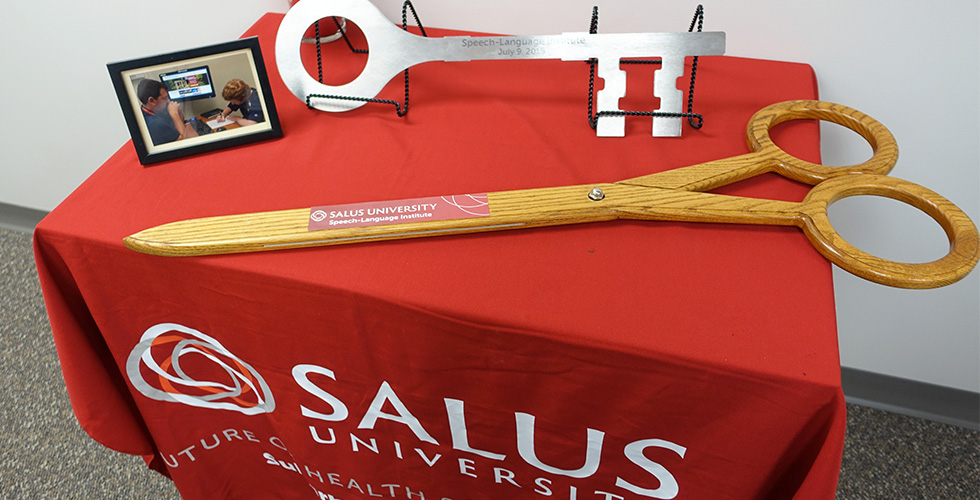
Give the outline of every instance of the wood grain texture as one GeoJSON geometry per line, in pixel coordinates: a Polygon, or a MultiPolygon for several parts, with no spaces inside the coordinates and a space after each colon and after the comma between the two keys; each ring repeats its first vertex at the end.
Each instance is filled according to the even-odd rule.
{"type": "Polygon", "coordinates": [[[807,100],[798,100],[773,104],[755,113],[747,125],[747,142],[751,152],[747,154],[630,179],[621,182],[639,185],[696,191],[708,191],[768,172],[773,172],[796,181],[812,185],[837,176],[849,174],[876,174],[885,175],[891,171],[898,159],[898,148],[894,137],[886,127],[871,117],[852,108],[828,102],[807,100]],[[795,119],[816,119],[831,122],[849,128],[864,137],[872,147],[873,155],[866,161],[852,166],[826,166],[799,159],[785,152],[772,141],[769,132],[773,126],[795,119]]]}
{"type": "Polygon", "coordinates": [[[965,213],[940,195],[913,183],[885,176],[896,162],[898,150],[892,135],[879,122],[851,108],[817,101],[789,101],[764,108],[753,117],[747,129],[752,153],[613,183],[496,192],[488,194],[490,216],[308,231],[310,208],[226,216],[180,221],[148,229],[125,238],[124,244],[135,251],[164,256],[186,256],[263,251],[452,234],[456,234],[627,219],[796,226],[802,229],[816,249],[830,261],[854,274],[884,285],[908,288],[930,288],[947,285],[963,278],[975,267],[980,256],[980,233],[965,213]],[[899,200],[927,213],[942,226],[950,242],[949,255],[929,263],[900,263],[877,258],[849,244],[833,228],[826,213],[828,206],[841,198],[860,195],[883,196],[899,200]],[[865,163],[843,167],[830,167],[802,161],[783,152],[769,138],[768,129],[782,121],[810,117],[842,124],[860,133],[872,146],[875,155],[865,163]],[[815,186],[801,203],[710,194],[702,192],[770,171],[815,186]],[[602,190],[605,198],[595,201],[588,196],[595,187],[602,190]]]}

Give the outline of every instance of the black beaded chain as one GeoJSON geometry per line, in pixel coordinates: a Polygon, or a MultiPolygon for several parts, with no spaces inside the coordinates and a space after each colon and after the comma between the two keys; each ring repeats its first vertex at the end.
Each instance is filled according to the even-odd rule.
{"type": "MultiPolygon", "coordinates": [[[[597,61],[594,57],[586,62],[590,65],[588,112],[588,122],[591,129],[596,129],[599,118],[603,116],[643,116],[677,118],[688,117],[688,122],[694,129],[700,129],[703,125],[703,116],[693,112],[694,91],[698,64],[698,56],[693,57],[691,76],[688,95],[688,103],[687,112],[681,113],[654,111],[627,111],[615,110],[594,112],[594,91],[595,69],[597,61]]],[[[703,24],[703,5],[698,5],[688,31],[692,33],[696,23],[698,32],[702,32],[703,24]]],[[[661,60],[622,59],[620,64],[662,64],[661,60]]],[[[596,5],[593,9],[589,33],[596,34],[598,25],[598,9],[596,5]]]]}

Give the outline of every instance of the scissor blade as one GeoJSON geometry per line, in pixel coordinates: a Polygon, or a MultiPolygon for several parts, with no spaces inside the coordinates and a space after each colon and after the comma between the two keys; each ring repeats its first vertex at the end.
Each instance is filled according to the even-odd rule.
{"type": "Polygon", "coordinates": [[[737,182],[771,170],[771,166],[759,160],[759,156],[752,154],[748,154],[739,156],[683,167],[620,181],[616,184],[641,186],[686,191],[695,191],[704,192],[737,182]]]}
{"type": "Polygon", "coordinates": [[[312,247],[419,237],[493,231],[523,227],[521,223],[436,228],[430,227],[404,227],[401,232],[372,230],[325,230],[317,232],[307,232],[298,229],[291,231],[285,230],[274,233],[247,232],[236,238],[230,235],[246,226],[231,216],[213,218],[218,220],[206,221],[201,219],[184,221],[186,225],[181,226],[177,223],[160,226],[139,232],[124,239],[124,243],[128,248],[147,254],[163,256],[196,256],[241,253],[312,247]],[[206,223],[211,227],[220,226],[230,230],[223,234],[215,234],[209,237],[193,238],[180,234],[185,230],[193,231],[205,229],[206,223]]]}
{"type": "Polygon", "coordinates": [[[587,195],[595,186],[589,185],[487,193],[485,213],[466,207],[469,212],[447,217],[442,210],[450,197],[442,197],[320,207],[211,217],[174,222],[141,231],[124,239],[124,243],[128,248],[148,254],[167,256],[192,256],[251,252],[466,233],[610,220],[617,218],[614,204],[595,203],[587,195]]]}
{"type": "MultiPolygon", "coordinates": [[[[460,205],[461,195],[341,205],[212,217],[173,222],[141,231],[124,239],[124,244],[131,249],[149,254],[167,256],[192,256],[252,252],[491,231],[627,219],[791,225],[796,224],[797,204],[786,202],[735,197],[614,183],[496,192],[485,195],[485,207],[465,206],[465,213],[447,216],[442,210],[445,203],[460,205]]],[[[483,195],[464,195],[477,200],[483,195]]]]}

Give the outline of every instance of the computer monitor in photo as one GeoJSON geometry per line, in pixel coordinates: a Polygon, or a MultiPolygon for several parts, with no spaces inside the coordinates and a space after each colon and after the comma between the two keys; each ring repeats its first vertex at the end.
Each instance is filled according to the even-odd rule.
{"type": "Polygon", "coordinates": [[[168,73],[160,74],[160,78],[168,90],[169,96],[172,101],[190,100],[213,97],[216,95],[214,87],[208,66],[202,66],[168,73]]]}

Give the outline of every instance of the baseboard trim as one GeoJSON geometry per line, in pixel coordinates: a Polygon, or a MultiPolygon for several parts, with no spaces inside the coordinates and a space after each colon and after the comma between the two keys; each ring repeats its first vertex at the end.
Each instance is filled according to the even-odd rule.
{"type": "Polygon", "coordinates": [[[846,402],[975,430],[980,430],[980,393],[931,384],[847,367],[841,368],[843,390],[846,402]]]}
{"type": "Polygon", "coordinates": [[[48,214],[48,212],[0,202],[0,228],[21,232],[32,233],[37,224],[48,214]]]}

